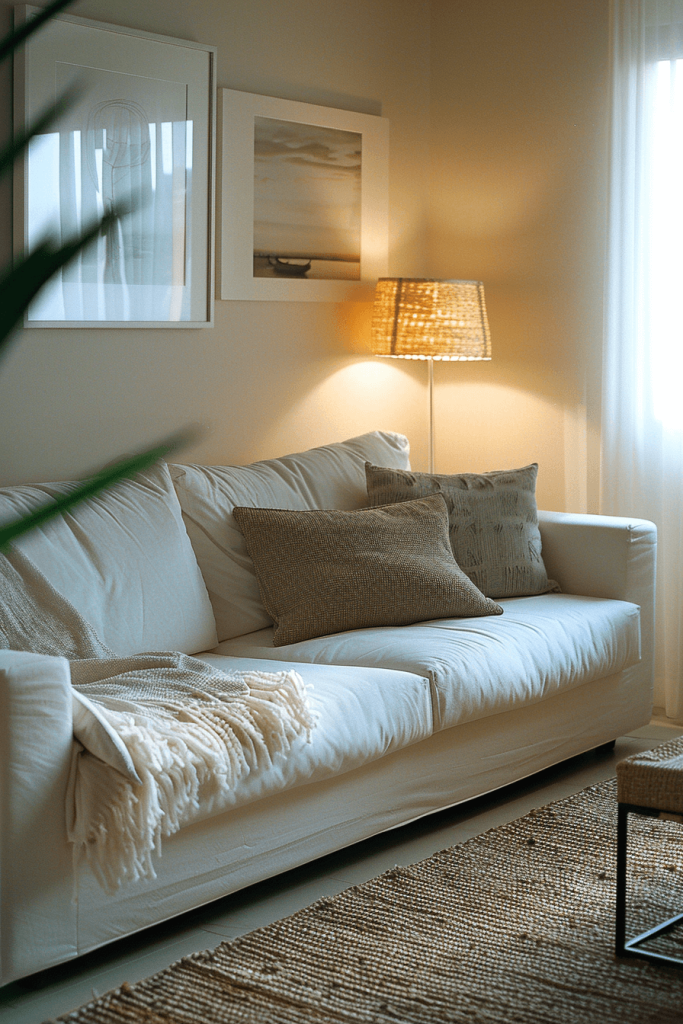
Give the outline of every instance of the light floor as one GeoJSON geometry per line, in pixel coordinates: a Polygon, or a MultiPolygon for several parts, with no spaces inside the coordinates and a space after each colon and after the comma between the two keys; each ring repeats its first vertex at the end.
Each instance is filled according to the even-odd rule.
{"type": "Polygon", "coordinates": [[[64,1013],[126,982],[134,982],[158,971],[186,954],[208,948],[286,916],[327,895],[334,895],[351,885],[367,880],[399,863],[404,866],[527,813],[531,809],[564,797],[614,775],[618,760],[683,734],[683,728],[653,724],[618,739],[614,750],[587,753],[497,792],[383,834],[257,885],[79,959],[0,989],[0,1024],[38,1024],[64,1013]]]}

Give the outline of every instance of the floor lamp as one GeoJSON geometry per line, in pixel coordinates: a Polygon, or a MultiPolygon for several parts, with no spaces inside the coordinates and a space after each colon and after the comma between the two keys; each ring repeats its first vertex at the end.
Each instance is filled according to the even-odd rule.
{"type": "Polygon", "coordinates": [[[397,278],[380,278],[376,287],[372,326],[372,350],[374,354],[386,357],[427,360],[429,364],[429,473],[434,471],[433,360],[491,360],[491,343],[482,282],[473,281],[397,278]]]}

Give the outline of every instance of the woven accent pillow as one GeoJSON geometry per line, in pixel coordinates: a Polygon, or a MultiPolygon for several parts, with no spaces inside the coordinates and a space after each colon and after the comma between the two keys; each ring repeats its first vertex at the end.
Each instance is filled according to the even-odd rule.
{"type": "Polygon", "coordinates": [[[543,562],[535,496],[535,487],[538,467],[536,463],[519,469],[479,474],[436,475],[379,467],[366,463],[366,475],[370,506],[383,506],[391,502],[401,502],[436,493],[443,494],[448,509],[450,542],[456,562],[479,590],[489,598],[498,598],[533,595],[559,589],[558,585],[549,579],[543,562]]]}
{"type": "Polygon", "coordinates": [[[380,508],[350,511],[330,510],[302,511],[237,507],[232,510],[254,564],[263,602],[276,624],[274,646],[281,646],[332,633],[373,626],[400,625],[439,618],[502,614],[500,606],[483,596],[460,569],[452,555],[448,537],[448,513],[442,496],[437,495],[380,508]]]}

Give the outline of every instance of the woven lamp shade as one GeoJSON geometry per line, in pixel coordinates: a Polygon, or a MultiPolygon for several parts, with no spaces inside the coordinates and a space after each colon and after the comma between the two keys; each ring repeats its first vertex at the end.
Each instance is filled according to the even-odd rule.
{"type": "Polygon", "coordinates": [[[450,360],[491,360],[491,343],[482,283],[475,281],[387,278],[380,278],[376,288],[372,326],[372,351],[375,355],[419,359],[450,360]]]}

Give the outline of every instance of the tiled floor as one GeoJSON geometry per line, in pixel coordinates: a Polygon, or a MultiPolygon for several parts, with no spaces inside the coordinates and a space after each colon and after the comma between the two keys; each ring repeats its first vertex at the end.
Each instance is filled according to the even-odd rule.
{"type": "Polygon", "coordinates": [[[137,936],[120,941],[77,961],[0,989],[0,1024],[37,1024],[68,1011],[126,981],[133,982],[150,975],[188,953],[215,946],[224,938],[232,938],[299,910],[324,895],[333,895],[349,886],[368,879],[396,864],[408,864],[526,813],[530,809],[561,798],[613,775],[616,762],[631,754],[683,734],[683,729],[653,724],[619,739],[613,752],[590,752],[490,795],[392,831],[255,886],[137,936]]]}

